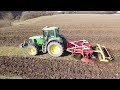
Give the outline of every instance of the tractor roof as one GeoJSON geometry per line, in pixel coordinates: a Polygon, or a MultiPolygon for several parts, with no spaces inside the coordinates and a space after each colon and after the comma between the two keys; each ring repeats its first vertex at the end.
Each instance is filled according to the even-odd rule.
{"type": "Polygon", "coordinates": [[[43,30],[55,30],[60,28],[58,27],[47,27],[43,28],[43,30]]]}

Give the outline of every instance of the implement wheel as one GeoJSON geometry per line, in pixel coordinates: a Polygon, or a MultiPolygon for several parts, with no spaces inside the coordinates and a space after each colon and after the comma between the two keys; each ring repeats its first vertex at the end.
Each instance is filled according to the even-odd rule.
{"type": "Polygon", "coordinates": [[[63,45],[61,43],[57,42],[50,42],[48,45],[47,50],[50,55],[54,57],[58,57],[62,55],[64,51],[63,45]]]}
{"type": "Polygon", "coordinates": [[[29,45],[31,46],[28,46],[26,50],[28,54],[34,56],[38,54],[38,50],[37,49],[34,45],[29,45]]]}

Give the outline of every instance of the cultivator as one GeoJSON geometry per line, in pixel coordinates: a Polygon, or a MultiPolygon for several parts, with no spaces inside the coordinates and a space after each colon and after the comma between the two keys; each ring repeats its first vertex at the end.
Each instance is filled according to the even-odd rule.
{"type": "Polygon", "coordinates": [[[90,43],[86,40],[74,41],[69,41],[68,39],[67,44],[67,51],[72,53],[74,57],[83,61],[84,62],[91,62],[94,60],[92,59],[98,58],[100,61],[105,62],[110,62],[108,61],[112,60],[112,58],[110,54],[107,49],[103,46],[101,47],[99,44],[95,45],[90,43]]]}

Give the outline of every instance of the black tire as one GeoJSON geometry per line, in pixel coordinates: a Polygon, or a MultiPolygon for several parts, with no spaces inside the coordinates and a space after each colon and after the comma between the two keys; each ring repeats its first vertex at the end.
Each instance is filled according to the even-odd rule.
{"type": "Polygon", "coordinates": [[[63,52],[64,52],[64,48],[62,44],[58,42],[57,42],[53,41],[55,42],[50,42],[47,47],[47,50],[50,55],[54,57],[58,57],[62,56],[63,52]],[[53,50],[53,47],[56,46],[57,48],[53,50]],[[59,51],[56,51],[57,50],[59,51]],[[52,53],[52,51],[53,51],[53,52],[52,53]],[[54,52],[56,53],[53,53],[54,52]]]}
{"type": "Polygon", "coordinates": [[[26,48],[27,53],[32,56],[36,56],[38,54],[38,50],[37,47],[33,45],[30,45],[26,48]],[[32,48],[33,50],[31,51],[32,48]],[[32,52],[33,51],[33,52],[32,52]]]}

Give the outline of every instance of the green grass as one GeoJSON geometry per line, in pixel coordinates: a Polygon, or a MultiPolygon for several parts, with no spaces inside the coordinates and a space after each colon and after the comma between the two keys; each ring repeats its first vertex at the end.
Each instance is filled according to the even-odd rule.
{"type": "Polygon", "coordinates": [[[27,55],[24,49],[23,48],[15,47],[0,47],[0,56],[27,56],[27,55]]]}
{"type": "MultiPolygon", "coordinates": [[[[28,54],[25,50],[25,49],[17,47],[0,47],[0,56],[7,56],[12,57],[13,56],[18,57],[22,56],[23,57],[33,57],[43,59],[49,60],[51,58],[55,59],[55,57],[50,56],[47,52],[47,54],[38,55],[36,56],[32,56],[28,55],[28,54]]],[[[65,60],[63,59],[67,60],[71,60],[72,59],[73,61],[73,57],[70,55],[67,56],[59,57],[58,56],[57,60],[60,59],[61,60],[65,60]]]]}
{"type": "MultiPolygon", "coordinates": [[[[30,54],[29,56],[25,49],[18,47],[0,47],[0,56],[14,56],[21,57],[19,56],[26,57],[31,57],[30,54]]],[[[33,56],[36,58],[46,58],[47,59],[51,57],[49,54],[43,54],[45,55],[41,55],[33,56]]]]}
{"type": "MultiPolygon", "coordinates": [[[[25,50],[25,49],[17,47],[0,47],[0,56],[14,56],[21,57],[19,56],[26,57],[33,57],[29,55],[28,54],[25,50]]],[[[48,59],[52,57],[48,54],[45,54],[41,55],[34,56],[35,58],[39,58],[48,59]]]]}

